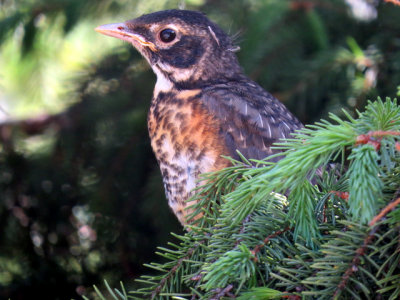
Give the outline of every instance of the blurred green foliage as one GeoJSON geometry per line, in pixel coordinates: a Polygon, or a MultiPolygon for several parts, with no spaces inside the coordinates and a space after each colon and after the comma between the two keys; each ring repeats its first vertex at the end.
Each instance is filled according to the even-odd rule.
{"type": "Polygon", "coordinates": [[[180,232],[181,228],[167,206],[159,172],[149,145],[146,126],[146,114],[156,78],[140,55],[128,44],[96,34],[92,28],[105,23],[118,22],[161,9],[182,7],[201,10],[233,36],[241,47],[238,57],[247,74],[280,99],[306,124],[324,116],[330,111],[340,115],[342,107],[354,112],[364,106],[367,99],[377,96],[395,96],[400,79],[400,7],[381,1],[364,1],[377,16],[366,20],[355,16],[344,0],[273,0],[267,1],[179,0],[84,0],[1,0],[0,5],[0,205],[0,298],[23,299],[27,297],[42,299],[63,299],[93,294],[91,286],[105,279],[113,286],[122,279],[127,287],[143,270],[142,263],[154,260],[154,247],[167,243],[170,231],[180,232]]]}

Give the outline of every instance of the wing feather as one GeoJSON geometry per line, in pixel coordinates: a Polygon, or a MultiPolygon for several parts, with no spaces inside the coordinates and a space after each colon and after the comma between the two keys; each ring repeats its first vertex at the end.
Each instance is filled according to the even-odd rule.
{"type": "Polygon", "coordinates": [[[234,83],[232,82],[210,86],[204,89],[201,98],[204,105],[210,113],[215,115],[216,121],[220,123],[221,136],[223,136],[232,157],[239,158],[235,150],[239,150],[246,158],[262,159],[278,151],[275,149],[271,149],[273,143],[285,138],[289,138],[294,131],[303,127],[296,117],[294,117],[282,103],[255,83],[248,81],[234,83]]]}

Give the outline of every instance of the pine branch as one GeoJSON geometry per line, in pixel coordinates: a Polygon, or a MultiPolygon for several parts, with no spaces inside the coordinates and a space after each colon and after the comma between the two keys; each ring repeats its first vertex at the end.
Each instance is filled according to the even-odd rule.
{"type": "Polygon", "coordinates": [[[179,268],[182,266],[183,262],[191,257],[196,249],[199,247],[200,243],[199,242],[196,246],[188,250],[186,256],[179,258],[178,260],[172,269],[168,272],[167,276],[163,277],[156,288],[155,288],[151,294],[151,299],[153,299],[162,291],[164,287],[171,278],[171,277],[175,275],[179,268]]]}
{"type": "Polygon", "coordinates": [[[352,161],[348,171],[349,183],[349,198],[348,202],[349,206],[349,213],[353,216],[354,220],[358,220],[363,223],[367,223],[373,218],[382,202],[382,192],[383,184],[379,176],[380,170],[378,164],[379,156],[373,146],[367,144],[360,147],[354,148],[348,159],[352,161]]]}
{"type": "Polygon", "coordinates": [[[257,208],[261,202],[272,203],[274,198],[273,191],[277,193],[284,193],[288,190],[293,190],[302,184],[305,180],[313,178],[317,170],[327,165],[330,159],[334,159],[338,155],[344,151],[345,147],[350,146],[355,143],[356,134],[352,125],[355,121],[350,118],[350,122],[345,122],[332,115],[331,118],[339,123],[337,126],[325,121],[301,130],[295,135],[295,139],[290,139],[282,144],[278,144],[280,149],[283,149],[286,156],[273,166],[269,166],[267,169],[259,170],[258,175],[254,170],[243,174],[254,177],[251,181],[247,181],[242,184],[234,191],[226,196],[226,200],[222,208],[222,217],[226,218],[228,223],[235,225],[257,208]]]}
{"type": "Polygon", "coordinates": [[[397,199],[391,202],[385,207],[381,210],[381,212],[377,215],[370,221],[369,226],[373,227],[373,226],[389,213],[391,211],[395,209],[398,204],[399,206],[400,202],[400,198],[397,198],[397,199]]]}
{"type": "Polygon", "coordinates": [[[231,298],[234,298],[235,296],[229,292],[233,289],[233,285],[228,285],[228,286],[222,289],[216,289],[216,294],[209,299],[212,300],[218,300],[222,298],[223,297],[227,296],[231,298]]]}
{"type": "Polygon", "coordinates": [[[262,299],[284,298],[295,299],[310,297],[321,299],[339,298],[348,299],[372,299],[376,296],[394,299],[400,295],[400,214],[398,194],[400,190],[400,156],[396,148],[400,130],[400,110],[395,101],[383,101],[379,100],[368,105],[365,112],[359,114],[359,118],[343,121],[332,115],[335,124],[323,121],[298,132],[295,137],[279,145],[285,152],[286,156],[276,164],[260,160],[257,167],[250,167],[250,163],[245,159],[241,162],[233,161],[233,166],[215,173],[205,175],[204,184],[194,196],[198,201],[197,211],[202,212],[204,217],[191,227],[191,232],[183,237],[181,245],[174,245],[174,250],[164,249],[161,255],[169,260],[164,265],[153,264],[149,267],[164,273],[160,276],[143,278],[148,287],[137,292],[154,297],[191,295],[193,299],[216,299],[231,297],[262,299]],[[330,159],[351,163],[349,167],[327,167],[330,159]],[[191,294],[180,294],[180,290],[187,290],[191,294]]]}
{"type": "Polygon", "coordinates": [[[376,228],[373,228],[364,240],[364,241],[361,247],[356,250],[355,253],[356,254],[352,260],[350,265],[347,269],[342,277],[342,279],[334,293],[333,296],[334,300],[339,298],[341,292],[345,289],[350,278],[354,273],[358,271],[358,267],[361,262],[361,257],[365,255],[368,246],[372,241],[375,237],[375,234],[377,230],[376,228]]]}
{"type": "Polygon", "coordinates": [[[271,234],[264,239],[262,244],[257,245],[251,252],[253,254],[254,258],[253,258],[256,263],[257,261],[257,260],[256,256],[265,245],[272,239],[292,229],[289,227],[284,228],[286,229],[280,230],[279,230],[271,234]]]}

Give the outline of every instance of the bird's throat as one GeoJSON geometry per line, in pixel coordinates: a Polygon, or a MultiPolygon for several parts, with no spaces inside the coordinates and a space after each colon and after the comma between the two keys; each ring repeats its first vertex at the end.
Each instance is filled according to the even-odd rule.
{"type": "Polygon", "coordinates": [[[174,87],[174,85],[168,77],[159,69],[156,66],[152,68],[157,77],[157,79],[153,94],[154,98],[157,98],[160,92],[167,92],[171,91],[174,87]]]}

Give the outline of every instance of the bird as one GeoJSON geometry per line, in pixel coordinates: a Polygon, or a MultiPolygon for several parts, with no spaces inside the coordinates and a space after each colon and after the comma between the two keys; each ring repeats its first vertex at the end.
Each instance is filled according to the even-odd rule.
{"type": "Polygon", "coordinates": [[[153,12],[125,22],[102,25],[94,29],[100,33],[126,41],[132,44],[148,62],[157,77],[148,114],[147,124],[152,148],[160,168],[168,204],[182,225],[186,226],[202,215],[193,218],[193,190],[201,183],[200,174],[217,171],[231,165],[230,161],[222,156],[239,159],[238,151],[247,158],[260,160],[275,154],[273,160],[280,160],[279,150],[272,147],[274,143],[290,138],[295,131],[303,127],[302,123],[278,100],[245,75],[238,61],[236,53],[240,48],[234,43],[232,38],[202,12],[176,9],[153,12]]]}

